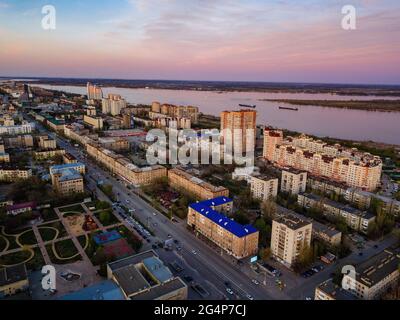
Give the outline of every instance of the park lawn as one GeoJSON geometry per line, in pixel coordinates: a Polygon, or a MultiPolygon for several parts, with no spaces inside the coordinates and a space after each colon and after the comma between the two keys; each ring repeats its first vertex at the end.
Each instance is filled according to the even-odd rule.
{"type": "Polygon", "coordinates": [[[41,269],[45,264],[45,262],[42,254],[39,248],[37,247],[33,249],[35,253],[35,256],[28,262],[26,264],[27,269],[30,270],[34,271],[41,270],[41,269]]]}
{"type": "Polygon", "coordinates": [[[29,231],[21,235],[19,238],[20,243],[24,245],[33,245],[37,244],[37,240],[35,235],[33,231],[34,230],[29,230],[29,231]]]}
{"type": "Polygon", "coordinates": [[[5,249],[6,245],[6,240],[2,237],[0,235],[0,252],[1,252],[5,249]]]}
{"type": "Polygon", "coordinates": [[[64,237],[68,235],[63,225],[60,221],[56,221],[56,222],[45,224],[39,226],[39,231],[44,242],[53,240],[56,234],[55,230],[51,229],[43,228],[40,227],[52,227],[58,230],[59,234],[58,238],[60,238],[64,237]]]}
{"type": "MultiPolygon", "coordinates": [[[[60,241],[55,244],[55,247],[59,256],[68,258],[67,257],[75,255],[78,251],[72,241],[72,240],[68,239],[66,240],[60,241]]],[[[72,263],[77,261],[82,260],[82,257],[79,255],[73,258],[62,260],[57,259],[53,251],[52,246],[53,245],[50,244],[46,245],[46,249],[49,255],[51,261],[55,264],[60,264],[60,265],[72,263]]]]}
{"type": "Polygon", "coordinates": [[[100,221],[103,226],[107,226],[115,224],[119,222],[119,221],[115,215],[113,213],[111,209],[106,209],[108,210],[103,210],[95,213],[95,215],[99,221],[100,221]],[[108,213],[106,220],[105,218],[104,220],[104,215],[101,213],[108,213]]]}
{"type": "Polygon", "coordinates": [[[30,257],[31,253],[29,251],[25,250],[22,250],[17,252],[8,254],[6,255],[0,256],[0,266],[3,265],[11,265],[23,263],[26,259],[30,257]]]}
{"type": "Polygon", "coordinates": [[[72,212],[86,213],[81,204],[75,204],[77,205],[66,206],[68,207],[60,208],[59,210],[61,213],[72,212]]]}
{"type": "Polygon", "coordinates": [[[46,222],[58,219],[58,215],[56,213],[53,208],[49,208],[51,209],[46,209],[41,212],[41,215],[44,221],[46,222]]]}

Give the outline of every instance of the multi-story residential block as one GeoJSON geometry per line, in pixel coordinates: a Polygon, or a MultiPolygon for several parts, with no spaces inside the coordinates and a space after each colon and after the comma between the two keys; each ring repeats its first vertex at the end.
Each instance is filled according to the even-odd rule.
{"type": "Polygon", "coordinates": [[[98,141],[102,147],[118,152],[123,151],[128,151],[130,148],[130,144],[128,140],[124,138],[115,137],[117,138],[109,137],[103,137],[98,139],[98,141]]]}
{"type": "Polygon", "coordinates": [[[191,127],[191,122],[190,118],[176,118],[163,115],[157,114],[151,112],[150,111],[149,116],[153,121],[153,125],[154,127],[163,128],[184,129],[190,129],[191,127]]]}
{"type": "Polygon", "coordinates": [[[312,224],[312,237],[321,241],[322,241],[329,246],[335,247],[341,244],[342,238],[342,233],[331,226],[326,225],[305,216],[297,213],[293,211],[280,206],[278,206],[277,214],[276,212],[276,217],[284,217],[288,215],[297,217],[300,220],[307,221],[312,224]]]}
{"type": "Polygon", "coordinates": [[[34,143],[32,135],[17,135],[19,136],[8,137],[4,137],[3,139],[5,147],[10,148],[32,148],[34,145],[34,143]]]}
{"type": "Polygon", "coordinates": [[[3,163],[8,163],[10,162],[10,158],[9,154],[4,151],[4,145],[2,149],[2,145],[0,145],[0,163],[5,162],[3,163]]]}
{"type": "Polygon", "coordinates": [[[343,182],[349,186],[371,191],[375,190],[379,186],[382,169],[382,161],[379,157],[366,153],[360,152],[355,149],[346,149],[336,145],[332,146],[320,141],[316,141],[305,136],[295,137],[289,137],[284,140],[282,131],[266,129],[264,133],[264,157],[279,167],[291,167],[297,169],[306,171],[315,176],[322,176],[334,181],[343,182]]]}
{"type": "Polygon", "coordinates": [[[342,204],[320,196],[314,194],[304,193],[298,195],[298,204],[305,208],[318,207],[322,210],[324,215],[329,217],[339,217],[344,218],[348,226],[352,229],[360,232],[366,234],[368,230],[370,224],[375,221],[376,217],[372,214],[368,212],[357,209],[347,205],[342,204]]]}
{"type": "Polygon", "coordinates": [[[56,192],[62,195],[68,195],[76,193],[84,193],[84,186],[83,175],[86,170],[85,165],[81,163],[70,163],[68,164],[58,165],[50,167],[50,174],[52,182],[53,187],[56,192]]]}
{"type": "Polygon", "coordinates": [[[97,130],[101,130],[103,127],[103,118],[99,117],[94,117],[86,115],[84,115],[84,119],[83,119],[85,124],[91,127],[92,129],[97,130]]]}
{"type": "Polygon", "coordinates": [[[255,147],[256,127],[256,120],[257,112],[253,110],[242,110],[238,111],[225,111],[221,112],[221,131],[222,141],[224,144],[231,145],[233,151],[238,150],[242,152],[253,152],[255,147]]]}
{"type": "Polygon", "coordinates": [[[0,299],[17,294],[17,293],[25,291],[29,288],[29,282],[28,275],[25,264],[17,264],[19,265],[8,267],[0,268],[0,299]]]}
{"type": "Polygon", "coordinates": [[[399,265],[400,263],[400,256],[399,252],[391,249],[386,249],[369,259],[355,266],[355,274],[351,272],[349,274],[345,274],[343,278],[343,282],[350,292],[360,299],[367,300],[374,300],[378,299],[390,288],[398,284],[400,277],[399,265]]]}
{"type": "Polygon", "coordinates": [[[32,170],[27,168],[27,169],[8,167],[0,167],[0,181],[14,182],[15,181],[22,179],[27,179],[31,177],[32,175],[32,170]]]}
{"type": "Polygon", "coordinates": [[[298,261],[299,256],[304,248],[309,247],[311,243],[312,229],[312,224],[308,221],[300,219],[296,216],[292,215],[286,215],[273,219],[271,241],[271,251],[273,256],[280,262],[290,268],[298,261]]]}
{"type": "Polygon", "coordinates": [[[251,177],[250,184],[252,196],[257,199],[262,200],[266,200],[277,197],[278,191],[278,178],[273,177],[264,175],[263,176],[251,177]]]}
{"type": "Polygon", "coordinates": [[[137,185],[148,184],[156,179],[167,176],[167,170],[164,166],[157,165],[140,168],[123,156],[116,153],[108,149],[102,147],[97,143],[92,141],[85,144],[86,150],[88,154],[103,165],[113,173],[117,174],[130,183],[137,185]]]}
{"type": "Polygon", "coordinates": [[[22,124],[18,125],[8,126],[0,126],[0,135],[16,135],[27,134],[31,133],[34,129],[35,128],[35,124],[33,123],[29,123],[25,121],[23,121],[22,124]]]}
{"type": "Polygon", "coordinates": [[[70,164],[77,163],[78,161],[73,155],[69,153],[65,153],[63,156],[63,162],[66,164],[70,164]]]}
{"type": "Polygon", "coordinates": [[[120,115],[122,110],[127,106],[126,100],[124,99],[119,95],[113,94],[109,94],[107,98],[103,98],[102,101],[102,113],[106,114],[110,114],[114,116],[119,115],[120,115]]]}
{"type": "Polygon", "coordinates": [[[306,191],[307,183],[307,172],[301,171],[292,168],[282,169],[280,190],[283,192],[287,192],[293,195],[297,195],[298,194],[306,191]]]}
{"type": "Polygon", "coordinates": [[[56,149],[57,147],[57,145],[56,140],[50,138],[46,135],[47,136],[40,136],[38,139],[38,144],[39,148],[43,149],[44,150],[56,149]]]}
{"type": "Polygon", "coordinates": [[[96,85],[94,85],[89,82],[87,84],[87,94],[88,100],[101,100],[103,97],[103,93],[101,88],[96,85]]]}
{"type": "Polygon", "coordinates": [[[154,251],[147,251],[112,262],[107,265],[107,277],[118,284],[127,300],[186,300],[188,296],[188,287],[179,277],[175,277],[169,269],[167,268],[154,251]]]}
{"type": "Polygon", "coordinates": [[[197,177],[191,174],[180,167],[177,167],[168,171],[168,178],[170,186],[178,190],[182,190],[189,193],[193,194],[197,198],[202,200],[211,199],[222,196],[229,197],[229,191],[227,188],[220,186],[215,186],[209,183],[204,181],[197,177]]]}
{"type": "Polygon", "coordinates": [[[63,149],[56,149],[52,150],[36,151],[33,152],[34,159],[41,160],[52,158],[56,156],[62,156],[65,154],[65,150],[63,149]]]}
{"type": "Polygon", "coordinates": [[[240,259],[257,254],[258,250],[258,245],[259,233],[252,225],[242,225],[224,215],[222,212],[228,212],[232,207],[232,200],[226,197],[219,197],[214,199],[206,200],[196,203],[190,205],[187,220],[187,224],[195,230],[213,242],[225,251],[237,259],[240,259]]]}
{"type": "Polygon", "coordinates": [[[151,111],[155,117],[157,113],[158,114],[157,119],[161,115],[165,115],[169,116],[173,118],[185,118],[190,119],[191,123],[197,123],[198,121],[198,115],[199,111],[198,107],[188,106],[179,106],[168,104],[164,104],[162,105],[158,102],[153,102],[152,105],[151,111]]]}
{"type": "Polygon", "coordinates": [[[232,179],[241,181],[242,180],[247,181],[245,182],[250,183],[253,176],[255,177],[260,176],[260,170],[258,167],[250,166],[249,167],[237,168],[236,167],[234,171],[232,174],[232,179]]]}

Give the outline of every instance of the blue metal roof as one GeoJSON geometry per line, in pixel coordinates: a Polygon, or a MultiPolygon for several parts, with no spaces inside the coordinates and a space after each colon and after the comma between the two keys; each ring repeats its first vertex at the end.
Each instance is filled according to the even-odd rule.
{"type": "Polygon", "coordinates": [[[117,284],[110,280],[106,280],[92,286],[87,287],[80,290],[63,296],[58,299],[60,300],[126,300],[121,290],[117,284]]]}
{"type": "Polygon", "coordinates": [[[235,221],[230,219],[224,215],[219,212],[212,209],[211,207],[216,206],[222,205],[233,201],[232,199],[225,197],[218,197],[218,198],[207,200],[201,202],[190,204],[189,207],[195,210],[221,227],[230,232],[236,236],[240,238],[251,234],[257,232],[257,229],[250,225],[242,225],[235,221]]]}
{"type": "Polygon", "coordinates": [[[80,162],[76,163],[71,163],[59,165],[55,165],[50,168],[52,170],[58,170],[71,169],[83,166],[86,166],[82,163],[78,163],[80,162]]]}

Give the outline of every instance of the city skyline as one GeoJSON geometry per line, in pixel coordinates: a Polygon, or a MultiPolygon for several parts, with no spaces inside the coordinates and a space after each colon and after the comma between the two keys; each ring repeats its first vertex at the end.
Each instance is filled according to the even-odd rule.
{"type": "Polygon", "coordinates": [[[394,41],[399,32],[400,5],[394,1],[357,0],[352,3],[357,9],[357,30],[345,30],[341,28],[342,15],[341,10],[346,1],[326,1],[308,0],[300,5],[294,1],[273,1],[267,4],[260,1],[237,2],[228,0],[212,1],[185,1],[185,7],[178,1],[153,0],[149,1],[57,1],[53,4],[57,11],[57,30],[46,31],[41,28],[42,6],[47,5],[45,1],[19,1],[1,0],[0,5],[0,17],[3,22],[0,28],[0,36],[7,39],[0,51],[1,76],[137,79],[164,79],[185,80],[335,83],[400,84],[400,45],[394,41]]]}

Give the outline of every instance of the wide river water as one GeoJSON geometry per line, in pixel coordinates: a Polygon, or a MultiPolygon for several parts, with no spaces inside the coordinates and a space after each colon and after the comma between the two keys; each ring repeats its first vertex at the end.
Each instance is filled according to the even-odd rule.
{"type": "MultiPolygon", "coordinates": [[[[281,103],[264,101],[259,99],[294,99],[317,100],[358,100],[387,99],[382,97],[350,96],[342,96],[326,94],[282,93],[236,92],[224,92],[152,89],[136,89],[104,87],[102,92],[106,95],[112,93],[119,94],[132,104],[150,104],[154,101],[174,104],[198,106],[203,114],[219,115],[221,111],[242,109],[239,104],[257,105],[257,123],[302,132],[322,137],[326,136],[345,139],[363,141],[367,140],[400,145],[400,112],[379,112],[345,109],[330,108],[314,106],[297,106],[299,111],[282,110],[278,107],[285,105],[281,103]]],[[[72,86],[39,85],[44,88],[80,94],[86,94],[86,87],[72,86]]]]}

